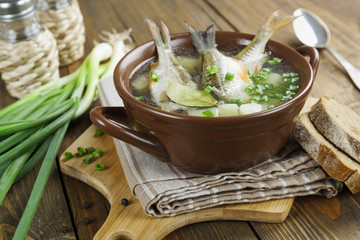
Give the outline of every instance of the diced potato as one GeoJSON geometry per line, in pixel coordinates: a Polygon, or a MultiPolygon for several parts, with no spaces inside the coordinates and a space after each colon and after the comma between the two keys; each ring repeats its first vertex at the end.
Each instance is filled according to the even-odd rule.
{"type": "Polygon", "coordinates": [[[239,109],[239,114],[241,115],[253,113],[262,111],[263,109],[262,110],[262,106],[261,104],[253,103],[250,103],[246,104],[242,104],[239,109]]]}
{"type": "Polygon", "coordinates": [[[219,111],[217,107],[213,107],[209,108],[195,109],[192,109],[188,110],[188,115],[195,116],[200,116],[204,117],[203,112],[208,111],[206,110],[210,110],[214,115],[214,117],[220,116],[219,115],[219,111]]]}
{"type": "Polygon", "coordinates": [[[283,78],[281,74],[272,72],[273,73],[269,73],[269,74],[266,81],[264,82],[267,84],[273,84],[274,87],[278,87],[283,84],[283,78]]]}
{"type": "Polygon", "coordinates": [[[218,105],[218,109],[219,111],[218,115],[219,117],[224,116],[235,116],[239,115],[239,106],[236,104],[221,104],[223,105],[218,105]]]}
{"type": "Polygon", "coordinates": [[[149,87],[150,79],[149,74],[141,74],[139,77],[134,79],[131,83],[134,88],[139,91],[142,91],[149,87]]]}

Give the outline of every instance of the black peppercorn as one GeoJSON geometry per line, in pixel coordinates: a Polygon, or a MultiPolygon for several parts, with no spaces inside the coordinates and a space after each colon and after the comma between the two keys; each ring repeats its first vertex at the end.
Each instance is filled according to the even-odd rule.
{"type": "Polygon", "coordinates": [[[88,225],[90,223],[90,219],[86,217],[83,219],[83,223],[86,225],[88,225]]]}
{"type": "Polygon", "coordinates": [[[121,204],[124,206],[127,206],[129,203],[128,199],[124,198],[121,200],[121,204]]]}
{"type": "Polygon", "coordinates": [[[89,208],[90,206],[90,204],[86,201],[85,201],[82,203],[82,207],[85,209],[89,208]]]}

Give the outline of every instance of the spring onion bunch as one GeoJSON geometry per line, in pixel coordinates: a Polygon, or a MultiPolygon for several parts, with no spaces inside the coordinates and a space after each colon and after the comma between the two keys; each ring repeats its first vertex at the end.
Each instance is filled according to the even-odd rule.
{"type": "Polygon", "coordinates": [[[40,200],[62,141],[70,121],[82,115],[89,107],[97,95],[97,84],[103,78],[112,74],[116,64],[132,46],[132,41],[129,36],[130,30],[123,33],[105,33],[102,37],[108,43],[100,43],[96,45],[82,64],[76,71],[55,81],[45,84],[23,98],[0,110],[0,206],[13,183],[18,181],[30,171],[43,158],[42,164],[40,169],[27,205],[14,235],[14,239],[25,239],[28,230],[40,200]],[[125,44],[124,40],[128,40],[129,44],[125,44]]]}

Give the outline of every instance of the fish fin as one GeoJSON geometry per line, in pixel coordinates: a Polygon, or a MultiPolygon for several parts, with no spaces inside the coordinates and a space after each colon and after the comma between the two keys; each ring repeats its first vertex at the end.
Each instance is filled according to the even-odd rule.
{"type": "Polygon", "coordinates": [[[265,46],[274,33],[278,31],[290,23],[295,19],[299,16],[296,16],[279,17],[279,11],[276,11],[269,17],[265,24],[261,26],[261,27],[252,41],[241,51],[234,57],[239,60],[243,60],[243,57],[249,56],[249,55],[253,54],[254,50],[253,47],[257,47],[263,51],[265,50],[265,46]]]}
{"type": "Polygon", "coordinates": [[[170,33],[168,28],[165,24],[165,23],[161,21],[161,30],[163,41],[166,47],[170,49],[171,48],[170,41],[171,43],[170,37],[170,33]]]}
{"type": "Polygon", "coordinates": [[[189,32],[191,36],[193,44],[196,48],[198,52],[201,52],[207,49],[215,48],[216,47],[215,38],[215,29],[214,24],[212,24],[206,29],[204,33],[202,33],[198,31],[192,26],[188,23],[186,21],[187,27],[188,25],[189,32]]]}
{"type": "Polygon", "coordinates": [[[276,11],[269,17],[267,21],[264,25],[263,27],[266,28],[271,29],[272,33],[271,35],[287,25],[297,18],[299,16],[293,16],[279,17],[279,11],[276,11]]]}
{"type": "Polygon", "coordinates": [[[249,77],[246,69],[244,65],[242,64],[241,63],[240,75],[243,80],[248,83],[251,84],[252,82],[249,77]]]}
{"type": "Polygon", "coordinates": [[[145,23],[146,23],[149,29],[155,43],[155,44],[158,48],[162,48],[166,47],[166,45],[163,40],[160,30],[156,24],[151,20],[147,18],[146,20],[145,18],[145,23]]]}

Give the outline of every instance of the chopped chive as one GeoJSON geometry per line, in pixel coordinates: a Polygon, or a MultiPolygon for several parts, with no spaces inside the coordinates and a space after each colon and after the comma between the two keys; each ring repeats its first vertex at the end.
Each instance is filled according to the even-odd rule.
{"type": "Polygon", "coordinates": [[[105,169],[105,165],[101,164],[96,164],[95,169],[97,171],[103,171],[105,169]]]}
{"type": "Polygon", "coordinates": [[[225,79],[229,81],[233,80],[234,76],[234,74],[229,72],[227,72],[225,78],[225,79]]]}
{"type": "Polygon", "coordinates": [[[261,102],[265,102],[269,101],[269,96],[267,95],[262,95],[259,101],[261,102]]]}
{"type": "Polygon", "coordinates": [[[214,75],[218,73],[219,71],[218,67],[215,65],[211,65],[209,68],[209,73],[212,75],[214,75]]]}
{"type": "Polygon", "coordinates": [[[72,153],[70,152],[66,152],[65,151],[64,156],[66,159],[67,160],[69,160],[73,158],[74,157],[72,153]]]}
{"type": "Polygon", "coordinates": [[[80,156],[84,156],[85,154],[86,153],[84,148],[82,147],[78,147],[77,150],[78,152],[76,153],[80,156]]]}
{"type": "Polygon", "coordinates": [[[159,81],[159,77],[158,76],[155,72],[156,71],[151,70],[150,73],[150,77],[152,81],[157,82],[159,81]]]}
{"type": "Polygon", "coordinates": [[[103,151],[99,149],[96,150],[90,154],[95,158],[101,158],[99,157],[103,156],[103,151]]]}
{"type": "Polygon", "coordinates": [[[95,136],[100,136],[104,134],[105,133],[101,130],[99,129],[96,129],[95,134],[95,136]]]}
{"type": "Polygon", "coordinates": [[[144,103],[145,101],[143,97],[141,95],[140,97],[136,97],[137,100],[144,103]]]}
{"type": "Polygon", "coordinates": [[[291,99],[292,97],[288,95],[284,96],[281,98],[281,101],[287,101],[291,99]]]}
{"type": "Polygon", "coordinates": [[[290,91],[286,91],[286,94],[290,96],[294,96],[296,94],[294,92],[290,91]]]}
{"type": "Polygon", "coordinates": [[[163,109],[159,106],[154,107],[160,110],[161,110],[163,109]]]}
{"type": "Polygon", "coordinates": [[[256,88],[257,87],[251,84],[249,84],[245,89],[246,92],[251,92],[255,90],[256,88]]]}
{"type": "Polygon", "coordinates": [[[287,78],[291,77],[290,73],[283,73],[282,76],[283,78],[287,78]]]}
{"type": "Polygon", "coordinates": [[[213,117],[216,115],[210,110],[205,110],[207,111],[203,111],[202,114],[203,116],[208,117],[213,117]]]}
{"type": "Polygon", "coordinates": [[[94,159],[90,156],[86,156],[83,160],[84,163],[86,164],[90,164],[93,160],[94,159]]]}
{"type": "Polygon", "coordinates": [[[213,90],[211,86],[208,86],[202,91],[206,93],[211,93],[213,90]]]}
{"type": "Polygon", "coordinates": [[[230,102],[237,104],[239,106],[246,103],[245,102],[245,101],[241,99],[231,99],[230,102]]]}
{"type": "Polygon", "coordinates": [[[293,91],[298,89],[300,87],[296,85],[290,85],[289,88],[290,91],[293,91]]]}
{"type": "Polygon", "coordinates": [[[276,57],[272,59],[267,61],[270,65],[274,65],[278,64],[282,62],[282,59],[277,57],[276,57]]]}
{"type": "Polygon", "coordinates": [[[93,147],[89,147],[85,149],[86,152],[91,154],[91,153],[95,151],[95,148],[93,147]]]}

